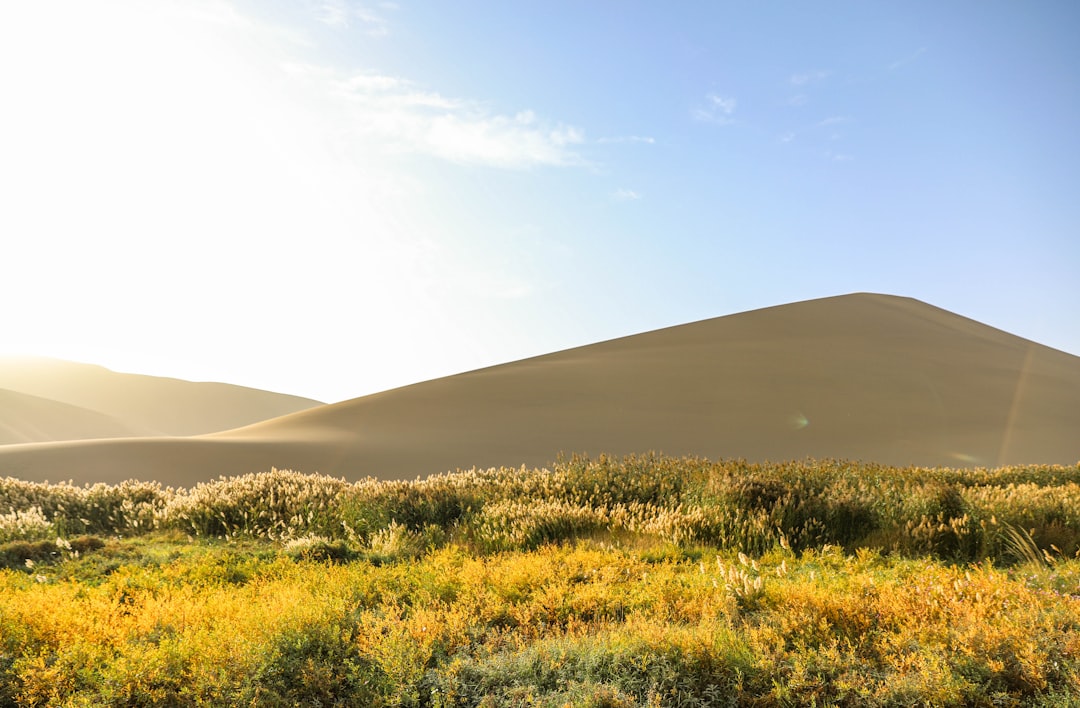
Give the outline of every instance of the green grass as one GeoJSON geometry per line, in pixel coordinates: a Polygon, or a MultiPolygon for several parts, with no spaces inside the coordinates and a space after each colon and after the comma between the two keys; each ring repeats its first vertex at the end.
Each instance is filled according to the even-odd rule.
{"type": "Polygon", "coordinates": [[[274,471],[177,491],[144,484],[84,488],[0,482],[0,706],[193,705],[320,706],[513,706],[1080,705],[1080,466],[986,470],[898,469],[832,461],[767,465],[650,457],[563,460],[548,470],[475,470],[410,482],[345,481],[274,471]]]}

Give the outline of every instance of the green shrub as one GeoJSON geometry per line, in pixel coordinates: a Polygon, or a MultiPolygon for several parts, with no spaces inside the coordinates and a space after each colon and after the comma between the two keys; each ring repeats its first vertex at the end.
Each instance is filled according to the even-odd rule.
{"type": "Polygon", "coordinates": [[[315,536],[306,536],[288,541],[283,548],[288,555],[296,560],[322,562],[343,563],[355,559],[359,554],[345,542],[340,540],[332,540],[325,537],[315,536]]]}
{"type": "Polygon", "coordinates": [[[433,676],[433,694],[448,698],[442,705],[467,706],[508,706],[535,705],[557,707],[568,705],[622,706],[675,705],[729,706],[752,667],[744,647],[735,647],[724,653],[714,653],[703,646],[683,646],[660,639],[609,634],[588,638],[567,638],[536,642],[523,648],[476,658],[461,658],[433,676]]]}
{"type": "Polygon", "coordinates": [[[346,629],[326,620],[298,628],[287,628],[278,633],[257,670],[236,697],[237,703],[283,708],[295,706],[369,706],[373,708],[389,704],[386,699],[392,692],[392,687],[377,665],[359,654],[346,629]]]}
{"type": "Polygon", "coordinates": [[[53,541],[22,541],[13,541],[0,545],[0,566],[12,569],[31,569],[37,563],[57,560],[63,550],[53,541]]]}

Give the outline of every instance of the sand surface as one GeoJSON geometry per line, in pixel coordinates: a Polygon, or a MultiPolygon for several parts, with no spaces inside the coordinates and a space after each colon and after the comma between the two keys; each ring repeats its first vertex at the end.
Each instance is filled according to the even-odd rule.
{"type": "MultiPolygon", "coordinates": [[[[177,379],[115,372],[100,366],[45,358],[0,357],[0,388],[96,412],[112,419],[135,435],[187,436],[226,430],[320,405],[320,401],[222,383],[191,382],[177,379]]],[[[57,432],[56,440],[86,437],[82,435],[61,436],[65,426],[52,423],[46,417],[25,419],[26,424],[57,432]]],[[[29,416],[45,411],[27,410],[29,416]]]]}
{"type": "Polygon", "coordinates": [[[102,413],[48,399],[0,388],[0,445],[34,442],[124,437],[147,435],[152,433],[102,413]]]}
{"type": "Polygon", "coordinates": [[[185,439],[130,439],[0,446],[0,473],[30,479],[112,481],[136,477],[184,487],[213,477],[264,470],[273,466],[347,477],[410,478],[473,466],[544,465],[561,453],[624,453],[648,451],[757,460],[838,457],[904,465],[989,466],[1018,463],[1076,464],[1080,459],[1080,359],[912,299],[872,294],[856,294],[785,305],[659,330],[431,381],[292,414],[229,431],[185,439]]]}

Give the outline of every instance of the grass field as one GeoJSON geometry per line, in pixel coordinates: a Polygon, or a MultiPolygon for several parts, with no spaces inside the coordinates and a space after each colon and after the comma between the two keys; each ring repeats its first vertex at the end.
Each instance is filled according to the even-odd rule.
{"type": "Polygon", "coordinates": [[[903,469],[830,461],[762,465],[647,456],[564,460],[547,469],[472,470],[409,482],[344,481],[275,470],[174,491],[149,483],[86,487],[0,480],[0,666],[0,705],[517,706],[1080,705],[1080,465],[977,470],[903,469]]]}

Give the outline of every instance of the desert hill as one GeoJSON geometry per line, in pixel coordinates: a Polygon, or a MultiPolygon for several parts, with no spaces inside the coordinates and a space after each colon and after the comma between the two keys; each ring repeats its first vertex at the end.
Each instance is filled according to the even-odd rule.
{"type": "Polygon", "coordinates": [[[108,415],[65,403],[0,388],[0,445],[46,441],[128,437],[151,434],[151,432],[134,427],[108,415]]]}
{"type": "Polygon", "coordinates": [[[624,453],[657,450],[668,454],[777,460],[808,457],[840,457],[902,465],[988,466],[1017,463],[1076,463],[1080,456],[1080,359],[912,299],[876,294],[854,294],[768,308],[659,330],[434,380],[327,406],[322,406],[233,430],[189,439],[108,440],[0,447],[0,473],[33,479],[111,481],[137,476],[182,486],[224,474],[238,474],[276,466],[349,477],[411,478],[461,467],[547,463],[561,452],[624,453]]]}
{"type": "MultiPolygon", "coordinates": [[[[226,430],[321,405],[318,401],[294,396],[220,383],[191,382],[177,379],[115,372],[100,366],[46,358],[0,357],[0,388],[94,411],[115,420],[132,435],[186,436],[226,430]]],[[[42,419],[33,423],[43,430],[54,429],[57,435],[50,440],[73,439],[86,436],[64,436],[64,425],[52,425],[42,419]]]]}

